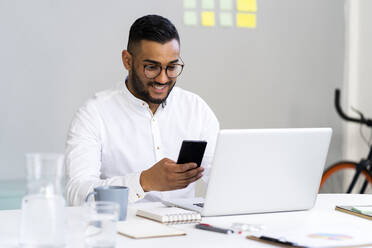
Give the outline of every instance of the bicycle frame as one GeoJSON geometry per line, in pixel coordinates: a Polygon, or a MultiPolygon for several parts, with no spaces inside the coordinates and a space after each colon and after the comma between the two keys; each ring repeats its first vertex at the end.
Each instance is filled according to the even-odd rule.
{"type": "MultiPolygon", "coordinates": [[[[348,188],[347,193],[351,193],[359,177],[363,170],[364,170],[368,171],[366,172],[372,175],[371,170],[372,152],[372,147],[371,145],[370,150],[367,159],[363,159],[357,164],[356,171],[353,178],[351,183],[348,188]]],[[[368,184],[368,180],[366,178],[359,193],[363,194],[364,193],[366,189],[368,184]]]]}
{"type": "MultiPolygon", "coordinates": [[[[340,116],[343,119],[347,121],[358,123],[372,128],[372,120],[370,119],[365,119],[363,114],[361,112],[357,111],[357,112],[360,116],[360,118],[352,118],[345,114],[341,107],[340,100],[340,94],[341,94],[339,89],[335,89],[335,105],[337,112],[340,116]]],[[[371,175],[372,175],[372,169],[371,165],[372,157],[372,145],[371,145],[367,159],[363,159],[358,163],[356,167],[356,171],[354,175],[351,183],[348,188],[347,193],[351,193],[360,175],[364,170],[371,175]]],[[[368,180],[366,178],[359,193],[364,193],[366,189],[368,184],[368,180]]]]}

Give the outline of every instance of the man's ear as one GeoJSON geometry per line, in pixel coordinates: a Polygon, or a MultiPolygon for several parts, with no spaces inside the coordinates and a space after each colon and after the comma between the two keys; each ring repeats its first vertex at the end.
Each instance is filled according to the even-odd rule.
{"type": "Polygon", "coordinates": [[[132,63],[132,57],[130,53],[126,50],[123,50],[122,53],[122,61],[125,68],[129,71],[131,71],[133,66],[132,63]]]}

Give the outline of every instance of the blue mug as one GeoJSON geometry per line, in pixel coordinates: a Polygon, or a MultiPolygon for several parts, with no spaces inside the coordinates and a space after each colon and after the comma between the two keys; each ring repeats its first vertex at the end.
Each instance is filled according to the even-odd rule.
{"type": "Polygon", "coordinates": [[[94,188],[94,191],[88,194],[85,200],[87,202],[90,196],[94,194],[95,201],[109,201],[118,203],[120,206],[120,214],[119,219],[120,221],[124,221],[126,219],[128,202],[128,195],[129,191],[128,187],[122,186],[101,186],[94,188]]]}

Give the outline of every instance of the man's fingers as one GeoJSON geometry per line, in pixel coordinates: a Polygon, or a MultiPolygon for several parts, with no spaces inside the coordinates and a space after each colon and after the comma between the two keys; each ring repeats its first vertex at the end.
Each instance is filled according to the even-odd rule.
{"type": "Polygon", "coordinates": [[[164,161],[164,164],[167,166],[173,166],[177,164],[173,161],[169,159],[168,159],[164,161]]]}
{"type": "Polygon", "coordinates": [[[200,167],[192,169],[191,169],[181,173],[182,172],[176,173],[174,174],[177,181],[178,180],[183,180],[191,178],[204,171],[204,168],[200,167]]]}
{"type": "Polygon", "coordinates": [[[177,164],[173,161],[170,160],[166,161],[165,161],[163,165],[164,165],[165,172],[166,171],[172,173],[177,168],[177,164]]]}
{"type": "Polygon", "coordinates": [[[189,184],[196,181],[197,180],[203,176],[203,174],[202,173],[198,173],[193,176],[188,178],[186,178],[182,180],[179,181],[183,184],[185,183],[189,184]]]}
{"type": "Polygon", "coordinates": [[[189,184],[194,182],[201,178],[204,175],[201,173],[199,173],[193,177],[179,181],[178,186],[180,188],[184,188],[188,186],[189,184]]]}
{"type": "Polygon", "coordinates": [[[182,173],[189,170],[196,168],[197,168],[197,164],[195,163],[187,163],[183,164],[176,164],[175,171],[175,172],[182,173]]]}
{"type": "Polygon", "coordinates": [[[198,167],[196,163],[177,164],[173,161],[169,160],[163,162],[164,167],[166,174],[168,185],[171,189],[181,189],[186,187],[191,183],[197,180],[202,177],[202,173],[205,169],[202,167],[198,167]]]}
{"type": "Polygon", "coordinates": [[[183,176],[184,179],[189,179],[194,177],[199,174],[203,172],[203,170],[200,170],[198,167],[197,169],[193,169],[185,172],[183,174],[184,178],[183,176]]]}

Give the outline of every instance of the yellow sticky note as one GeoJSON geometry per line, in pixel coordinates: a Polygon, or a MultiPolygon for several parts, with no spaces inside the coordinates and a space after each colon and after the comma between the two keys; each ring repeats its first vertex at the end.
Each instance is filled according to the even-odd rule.
{"type": "Polygon", "coordinates": [[[257,4],[256,0],[237,0],[237,10],[240,11],[256,12],[257,10],[257,4]]]}
{"type": "Polygon", "coordinates": [[[195,11],[185,11],[184,14],[184,24],[187,26],[196,26],[197,24],[197,15],[195,11]]]}
{"type": "Polygon", "coordinates": [[[213,11],[203,11],[202,14],[202,25],[205,26],[214,26],[215,24],[215,16],[213,11]]]}
{"type": "Polygon", "coordinates": [[[238,13],[236,17],[237,25],[239,27],[255,28],[256,26],[256,14],[238,13]]]}

